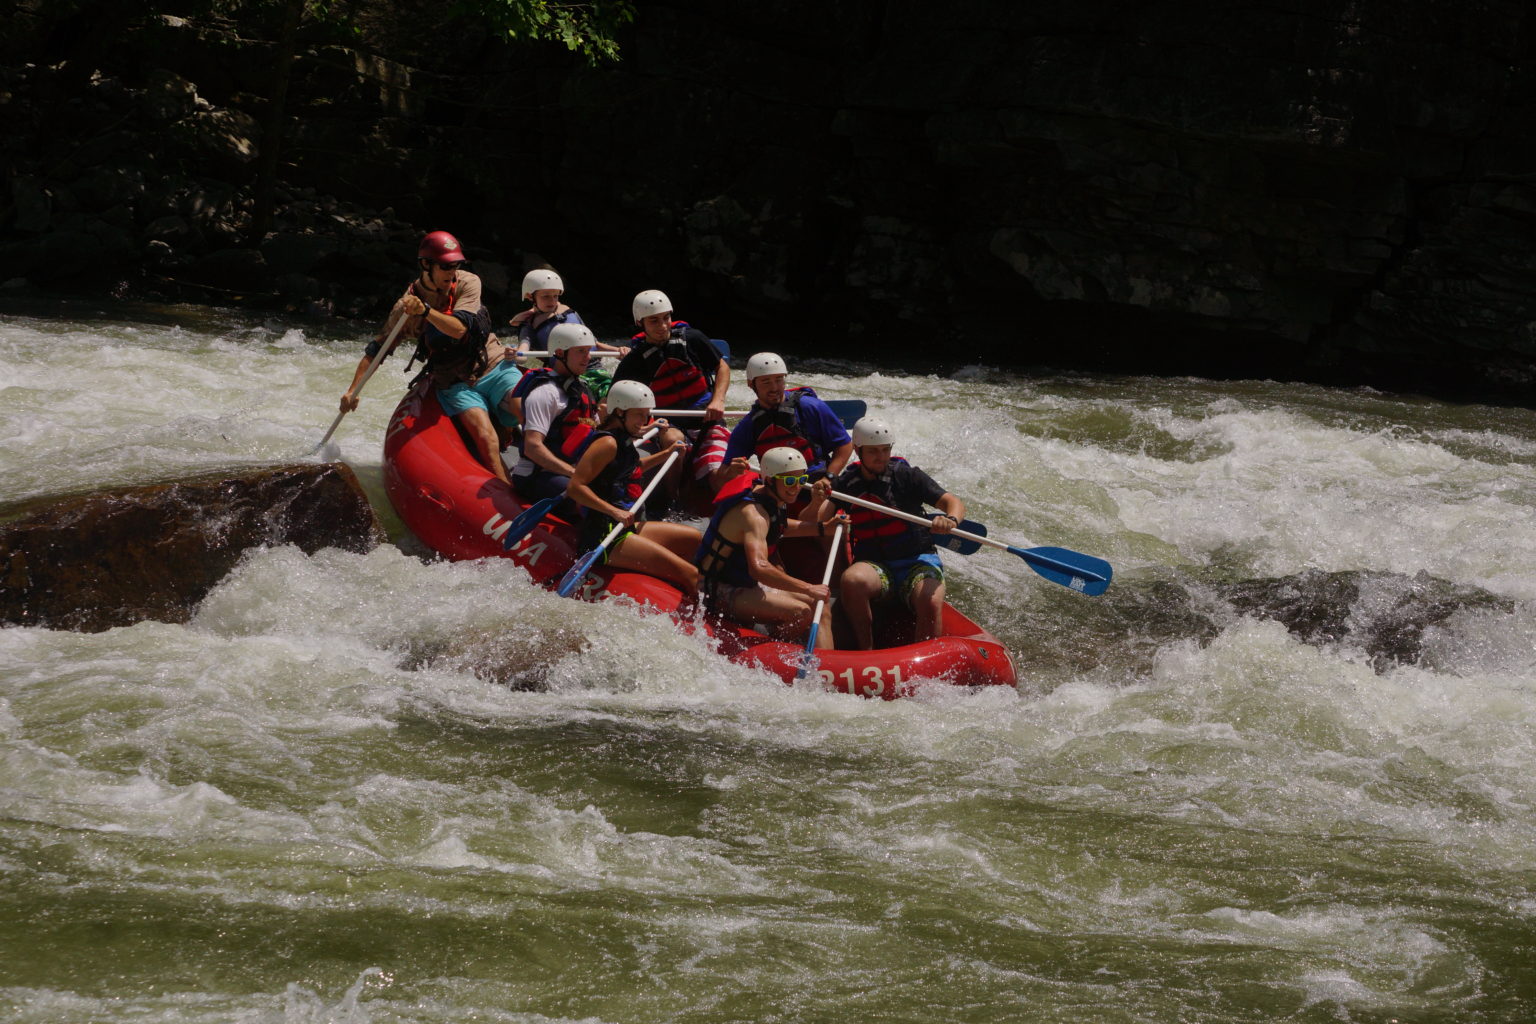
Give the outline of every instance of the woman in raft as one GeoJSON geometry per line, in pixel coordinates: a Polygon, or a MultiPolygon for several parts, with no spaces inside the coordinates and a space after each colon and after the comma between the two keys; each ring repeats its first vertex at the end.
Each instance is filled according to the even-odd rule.
{"type": "Polygon", "coordinates": [[[651,455],[643,455],[634,443],[648,428],[656,399],[648,386],[632,380],[616,382],[607,394],[606,414],[578,460],[566,496],[583,509],[576,547],[581,554],[596,549],[616,523],[625,529],[604,553],[606,565],[648,573],[670,581],[690,596],[696,592],[700,573],[690,559],[700,543],[700,531],[683,524],[644,520],[644,508],[631,507],[643,489],[643,476],[661,465],[673,451],[686,451],[686,444],[679,441],[651,455]]]}

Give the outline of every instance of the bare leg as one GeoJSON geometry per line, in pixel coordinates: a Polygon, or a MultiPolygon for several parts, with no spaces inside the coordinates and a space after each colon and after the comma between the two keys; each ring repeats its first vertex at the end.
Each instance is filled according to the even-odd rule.
{"type": "Polygon", "coordinates": [[[853,632],[856,649],[869,650],[873,648],[873,602],[881,595],[881,582],[878,574],[872,565],[866,562],[856,562],[842,574],[839,587],[843,610],[853,632]]]}
{"type": "Polygon", "coordinates": [[[512,481],[500,456],[501,448],[496,428],[489,412],[482,408],[469,408],[455,417],[470,437],[474,445],[477,457],[497,478],[510,487],[512,481]]]}
{"type": "Polygon", "coordinates": [[[696,593],[698,585],[699,572],[692,562],[682,557],[662,544],[641,534],[632,533],[624,537],[617,551],[610,551],[609,564],[615,567],[643,572],[663,578],[675,584],[687,593],[696,593]]]}
{"type": "Polygon", "coordinates": [[[914,587],[912,604],[915,618],[916,633],[915,640],[921,641],[935,638],[940,635],[945,591],[944,582],[931,578],[924,578],[914,587]]]}
{"type": "Polygon", "coordinates": [[[639,525],[637,532],[646,538],[662,546],[682,558],[691,562],[697,551],[702,538],[700,531],[688,525],[661,521],[647,521],[639,525]]]}
{"type": "MultiPolygon", "coordinates": [[[[749,587],[739,591],[728,612],[732,618],[745,622],[759,622],[769,625],[771,634],[779,639],[803,641],[809,629],[815,602],[807,596],[798,593],[771,588],[749,587]]],[[[829,602],[823,605],[816,645],[817,650],[833,648],[831,606],[829,602]]]]}

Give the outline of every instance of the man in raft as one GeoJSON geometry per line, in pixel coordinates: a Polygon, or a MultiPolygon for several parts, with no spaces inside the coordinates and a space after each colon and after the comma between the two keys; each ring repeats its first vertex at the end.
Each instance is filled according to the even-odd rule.
{"type": "Polygon", "coordinates": [[[632,380],[615,382],[606,398],[606,417],[590,437],[573,471],[566,495],[584,510],[578,533],[577,549],[583,554],[597,548],[615,524],[623,524],[624,532],[603,552],[607,565],[648,573],[673,582],[687,595],[695,593],[700,575],[690,559],[700,540],[699,531],[683,524],[644,520],[644,510],[631,507],[643,490],[642,475],[660,465],[672,451],[687,449],[680,440],[654,454],[643,456],[634,443],[650,422],[655,399],[649,387],[632,380]]]}
{"type": "Polygon", "coordinates": [[[691,481],[693,490],[707,489],[707,495],[713,495],[729,477],[722,472],[728,432],[722,421],[731,372],[725,359],[707,335],[683,321],[674,320],[672,302],[663,292],[653,289],[639,292],[632,301],[632,316],[640,331],[633,336],[631,350],[614,369],[613,381],[634,380],[651,387],[660,408],[702,410],[702,424],[664,430],[658,439],[664,446],[678,440],[689,440],[694,447],[688,465],[674,470],[667,486],[674,499],[689,489],[683,481],[691,481]]]}
{"type": "Polygon", "coordinates": [[[852,454],[853,444],[839,417],[807,386],[787,387],[787,364],[778,354],[762,351],[752,356],[746,366],[746,380],[755,397],[747,415],[731,432],[725,454],[727,462],[755,455],[760,459],[770,449],[783,446],[795,448],[804,456],[813,481],[841,473],[852,454]]]}
{"type": "MultiPolygon", "coordinates": [[[[546,341],[550,355],[547,368],[528,372],[516,390],[522,392],[523,432],[518,446],[521,457],[511,473],[515,492],[528,503],[565,494],[581,452],[598,425],[598,400],[583,378],[597,343],[590,329],[580,323],[562,323],[553,328],[546,341]]],[[[568,519],[574,510],[564,507],[557,513],[568,519]]]]}
{"type": "Polygon", "coordinates": [[[916,618],[915,642],[937,637],[941,632],[945,589],[943,568],[931,535],[951,532],[965,516],[965,504],[918,468],[892,455],[894,432],[884,422],[866,416],[854,425],[852,441],[859,458],[833,481],[836,491],[912,514],[923,515],[925,504],[941,510],[927,529],[872,510],[855,507],[851,512],[854,562],[843,573],[838,587],[843,609],[859,650],[873,648],[873,610],[876,602],[898,597],[916,618]]]}
{"type": "Polygon", "coordinates": [[[482,306],[480,278],[461,268],[465,258],[459,241],[447,231],[434,231],[423,237],[418,249],[418,276],[393,306],[383,326],[360,360],[351,385],[339,400],[342,412],[354,411],[360,401],[356,393],[368,367],[399,319],[406,318],[391,351],[407,336],[418,344],[410,364],[423,357],[442,407],[470,437],[478,460],[504,483],[511,482],[500,455],[517,421],[507,398],[522,374],[510,360],[504,360],[505,348],[490,329],[489,315],[482,306]]]}
{"type": "MultiPolygon", "coordinates": [[[[775,636],[785,639],[801,639],[809,628],[817,601],[824,604],[816,640],[817,648],[833,647],[829,588],[818,581],[810,583],[790,575],[775,560],[776,547],[783,537],[830,535],[835,527],[818,519],[826,500],[819,494],[812,496],[803,519],[790,518],[787,508],[810,484],[806,458],[796,449],[777,446],[761,456],[761,479],[753,486],[746,486],[751,477],[730,484],[717,499],[716,508],[695,557],[701,573],[701,595],[707,612],[745,623],[766,623],[775,636]]],[[[833,522],[849,522],[847,514],[839,512],[833,522]]]]}
{"type": "MultiPolygon", "coordinates": [[[[732,431],[725,452],[726,465],[720,476],[728,479],[745,469],[748,457],[755,455],[760,459],[774,447],[790,447],[800,452],[806,462],[815,493],[823,498],[831,489],[827,480],[842,470],[852,455],[853,444],[839,417],[808,387],[787,387],[787,364],[778,354],[760,351],[748,360],[745,377],[755,397],[747,415],[732,431]]],[[[804,578],[820,578],[828,549],[814,538],[790,540],[780,552],[781,559],[792,574],[804,578]]],[[[804,495],[790,504],[790,514],[802,517],[808,507],[804,495]]]]}

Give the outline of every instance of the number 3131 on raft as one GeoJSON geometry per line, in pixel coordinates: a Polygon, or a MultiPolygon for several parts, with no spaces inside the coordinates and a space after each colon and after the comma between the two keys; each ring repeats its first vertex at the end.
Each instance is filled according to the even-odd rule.
{"type": "Polygon", "coordinates": [[[838,673],[825,669],[818,670],[819,679],[825,687],[835,687],[840,680],[844,685],[845,692],[870,696],[880,695],[885,692],[888,680],[892,693],[901,687],[904,681],[902,677],[900,666],[892,666],[888,671],[879,666],[870,665],[862,668],[859,673],[863,678],[862,684],[856,679],[855,670],[852,666],[838,673]]]}

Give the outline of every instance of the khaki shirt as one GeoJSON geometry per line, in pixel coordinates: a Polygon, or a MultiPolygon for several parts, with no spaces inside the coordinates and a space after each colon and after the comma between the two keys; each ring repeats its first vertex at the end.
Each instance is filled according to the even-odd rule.
{"type": "MultiPolygon", "coordinates": [[[[461,270],[457,274],[453,295],[452,311],[479,311],[482,307],[482,280],[475,274],[461,270]]],[[[404,294],[395,303],[375,339],[380,344],[387,337],[398,319],[405,316],[406,322],[401,332],[402,337],[422,338],[425,327],[425,316],[407,316],[404,311],[404,294]]],[[[485,347],[487,366],[494,369],[507,355],[507,349],[493,332],[488,338],[485,347]]],[[[420,288],[419,281],[412,284],[410,292],[429,304],[434,310],[448,312],[448,295],[444,293],[425,294],[420,288]]]]}

